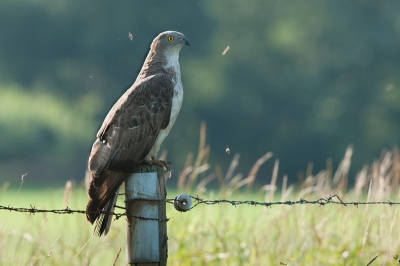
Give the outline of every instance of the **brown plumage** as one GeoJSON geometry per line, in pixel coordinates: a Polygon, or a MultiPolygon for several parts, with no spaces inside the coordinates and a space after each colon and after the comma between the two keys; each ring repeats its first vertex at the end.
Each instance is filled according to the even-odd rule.
{"type": "Polygon", "coordinates": [[[106,117],[98,133],[89,158],[89,169],[91,173],[91,183],[88,191],[89,201],[87,208],[87,220],[93,224],[98,219],[95,230],[100,236],[104,231],[107,235],[111,223],[110,215],[101,215],[93,212],[101,210],[114,211],[118,189],[140,161],[154,159],[161,143],[171,128],[179,112],[182,100],[182,88],[178,58],[179,51],[182,46],[189,43],[181,33],[175,32],[163,32],[153,40],[150,51],[136,80],[132,87],[125,92],[112,108],[106,117]]]}

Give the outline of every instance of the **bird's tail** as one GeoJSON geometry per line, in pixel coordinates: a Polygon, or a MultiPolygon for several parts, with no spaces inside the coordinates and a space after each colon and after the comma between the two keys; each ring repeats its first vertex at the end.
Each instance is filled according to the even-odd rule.
{"type": "Polygon", "coordinates": [[[97,232],[100,237],[104,232],[107,234],[112,220],[112,215],[102,214],[97,213],[97,211],[104,211],[113,212],[115,208],[115,204],[117,199],[119,187],[128,175],[123,173],[115,172],[104,172],[98,175],[91,173],[91,180],[90,187],[88,193],[89,197],[89,201],[86,210],[86,216],[88,221],[93,224],[98,218],[95,229],[94,234],[97,232]]]}
{"type": "MultiPolygon", "coordinates": [[[[97,234],[100,237],[104,232],[104,235],[107,235],[109,231],[111,225],[112,219],[112,215],[108,214],[101,214],[97,220],[96,225],[93,232],[93,235],[97,234]]],[[[114,212],[116,203],[117,201],[119,189],[117,189],[116,193],[115,191],[115,196],[111,198],[109,202],[107,203],[103,209],[103,211],[110,212],[114,212]]]]}

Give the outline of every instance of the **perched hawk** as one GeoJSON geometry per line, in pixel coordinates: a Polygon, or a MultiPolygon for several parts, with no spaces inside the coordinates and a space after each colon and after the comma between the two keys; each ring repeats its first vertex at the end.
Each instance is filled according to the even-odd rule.
{"type": "Polygon", "coordinates": [[[108,233],[112,218],[108,215],[89,212],[102,210],[107,211],[114,211],[119,187],[132,172],[135,166],[140,163],[155,164],[167,166],[166,162],[157,160],[156,156],[161,144],[170,131],[177,117],[182,104],[183,94],[179,61],[179,53],[182,47],[190,44],[183,34],[173,31],[168,31],[160,34],[154,39],[150,47],[150,51],[135,82],[121,97],[110,110],[97,134],[97,138],[93,145],[89,158],[88,167],[91,173],[91,183],[88,191],[89,201],[86,210],[88,212],[86,216],[88,221],[93,224],[98,218],[95,229],[100,236],[108,233]]]}

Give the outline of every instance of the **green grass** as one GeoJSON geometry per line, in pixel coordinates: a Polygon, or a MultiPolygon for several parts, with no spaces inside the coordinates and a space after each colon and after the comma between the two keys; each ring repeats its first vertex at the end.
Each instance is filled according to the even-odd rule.
{"type": "MultiPolygon", "coordinates": [[[[282,262],[292,265],[366,265],[375,255],[380,255],[375,265],[382,264],[387,255],[386,265],[395,265],[394,257],[400,250],[400,229],[398,225],[400,217],[397,207],[383,206],[369,206],[366,213],[365,206],[357,208],[352,206],[330,205],[323,207],[315,205],[277,206],[270,208],[243,205],[235,207],[228,204],[222,204],[210,206],[200,205],[188,213],[178,213],[171,204],[167,205],[169,248],[169,265],[278,265],[282,262]],[[363,240],[366,236],[365,244],[360,255],[363,240]]],[[[23,265],[71,265],[112,265],[121,246],[121,253],[116,265],[126,265],[125,254],[125,222],[123,218],[113,222],[112,229],[107,237],[92,237],[93,226],[87,223],[83,214],[67,214],[63,215],[51,214],[37,214],[33,215],[2,211],[1,216],[1,226],[5,225],[0,235],[0,264],[23,265]],[[51,249],[53,254],[46,259],[51,249]]],[[[22,188],[13,206],[20,207],[27,207],[31,204],[37,208],[50,209],[63,209],[64,189],[42,190],[32,191],[22,188]]],[[[69,204],[70,209],[84,209],[87,202],[87,197],[84,189],[73,189],[69,204]]],[[[1,197],[0,205],[12,204],[17,191],[7,190],[1,197]]],[[[229,196],[230,199],[249,199],[243,193],[229,196]]],[[[263,201],[263,196],[251,195],[251,199],[263,201]]],[[[177,194],[169,191],[169,197],[177,194]]],[[[310,195],[309,199],[317,199],[310,195]]]]}
{"type": "MultiPolygon", "coordinates": [[[[400,213],[397,206],[382,205],[354,206],[332,205],[320,206],[316,205],[274,206],[270,208],[241,205],[235,207],[229,204],[201,205],[186,213],[177,212],[171,204],[167,204],[169,251],[168,265],[342,265],[367,265],[375,256],[380,255],[371,265],[395,265],[394,256],[400,253],[400,213]]],[[[269,201],[295,201],[300,199],[313,200],[332,195],[339,195],[343,201],[400,201],[400,158],[397,148],[382,153],[381,159],[364,168],[356,175],[354,188],[348,189],[348,173],[352,152],[350,147],[336,171],[332,170],[328,161],[327,168],[314,175],[310,164],[303,182],[287,187],[287,177],[280,178],[278,172],[279,160],[275,161],[271,174],[270,183],[259,187],[253,186],[259,167],[273,155],[269,152],[257,161],[246,178],[234,171],[240,157],[236,154],[225,175],[217,165],[212,172],[207,162],[209,149],[205,144],[205,132],[201,138],[200,150],[196,159],[189,155],[185,166],[179,177],[177,184],[167,183],[169,187],[167,199],[181,193],[196,195],[204,199],[216,199],[269,201]],[[206,185],[213,179],[218,179],[219,188],[213,190],[206,185]]],[[[0,211],[0,265],[113,265],[121,246],[121,252],[115,265],[126,265],[125,222],[123,218],[113,222],[110,232],[106,237],[92,237],[93,226],[88,223],[83,214],[34,214],[0,211]]],[[[64,189],[32,190],[23,186],[16,200],[17,190],[0,189],[0,205],[22,207],[33,206],[40,209],[65,209],[64,189]]],[[[70,209],[84,210],[88,200],[85,188],[73,187],[67,204],[70,209]]],[[[123,197],[120,197],[118,205],[123,205],[123,197]]]]}

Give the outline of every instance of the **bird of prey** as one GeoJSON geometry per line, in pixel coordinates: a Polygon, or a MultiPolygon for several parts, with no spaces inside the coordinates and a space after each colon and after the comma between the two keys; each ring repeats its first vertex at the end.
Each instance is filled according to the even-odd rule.
{"type": "Polygon", "coordinates": [[[88,221],[93,224],[98,219],[93,234],[97,231],[98,235],[107,234],[110,228],[111,220],[110,215],[96,213],[96,211],[102,211],[114,212],[119,187],[132,172],[136,165],[145,163],[161,165],[169,169],[166,161],[157,160],[156,156],[161,144],[172,128],[182,105],[183,93],[179,61],[179,53],[182,47],[190,44],[183,34],[175,31],[167,31],[158,35],[151,44],[149,53],[135,82],[121,97],[110,110],[98,132],[89,157],[88,166],[91,176],[90,187],[88,191],[89,199],[86,216],[88,221]]]}

